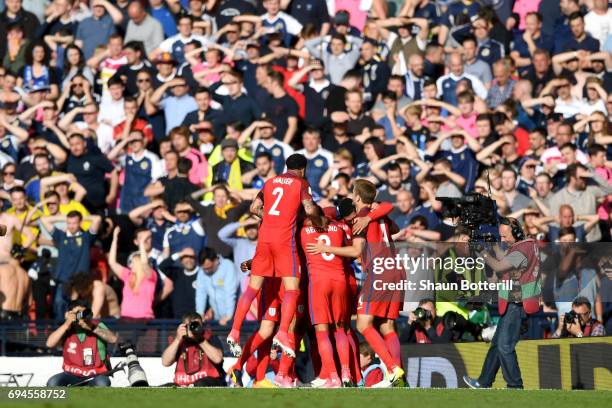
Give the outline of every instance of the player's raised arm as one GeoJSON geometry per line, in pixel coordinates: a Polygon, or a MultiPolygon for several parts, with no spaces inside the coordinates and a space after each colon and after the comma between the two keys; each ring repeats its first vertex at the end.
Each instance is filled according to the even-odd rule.
{"type": "Polygon", "coordinates": [[[260,191],[252,202],[249,209],[250,213],[257,216],[261,219],[263,219],[263,204],[264,204],[262,191],[260,191]]]}
{"type": "Polygon", "coordinates": [[[372,211],[367,215],[363,217],[356,217],[353,222],[353,226],[352,229],[354,234],[359,234],[365,229],[366,229],[370,222],[375,221],[389,214],[393,209],[393,204],[389,202],[383,202],[379,203],[372,204],[372,211]]]}

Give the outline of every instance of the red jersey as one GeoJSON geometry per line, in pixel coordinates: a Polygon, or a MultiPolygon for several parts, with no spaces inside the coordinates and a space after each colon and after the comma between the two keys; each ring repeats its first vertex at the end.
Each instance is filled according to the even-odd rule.
{"type": "MultiPolygon", "coordinates": [[[[131,131],[137,130],[142,132],[144,137],[148,144],[152,142],[154,137],[151,125],[145,120],[140,118],[136,118],[132,124],[131,131]]],[[[113,129],[113,138],[116,140],[120,139],[123,135],[126,124],[126,120],[117,125],[113,129]]]]}
{"type": "MultiPolygon", "coordinates": [[[[297,104],[299,109],[298,112],[299,117],[303,119],[305,116],[305,96],[294,88],[289,85],[289,82],[297,70],[290,71],[283,67],[279,66],[274,66],[271,68],[275,71],[280,72],[283,76],[284,82],[283,86],[288,95],[294,99],[297,104]]],[[[306,83],[306,76],[299,82],[306,83]]]]}
{"type": "MultiPolygon", "coordinates": [[[[345,245],[352,245],[353,233],[352,228],[343,220],[337,222],[342,229],[345,235],[345,245]]],[[[355,272],[352,265],[353,259],[351,258],[343,258],[344,268],[346,277],[350,277],[355,278],[355,272]]]]}
{"type": "Polygon", "coordinates": [[[301,231],[301,243],[305,253],[308,269],[308,274],[310,279],[317,278],[332,279],[341,281],[345,281],[345,261],[343,257],[328,253],[314,254],[307,253],[305,249],[307,244],[312,243],[316,243],[320,240],[327,245],[338,247],[344,246],[346,241],[345,233],[341,225],[336,222],[331,222],[326,229],[309,226],[304,226],[301,231]]]}
{"type": "MultiPolygon", "coordinates": [[[[369,271],[370,264],[372,259],[378,257],[386,257],[393,256],[393,246],[390,232],[392,223],[388,217],[385,216],[377,220],[370,222],[367,228],[354,237],[365,238],[366,242],[361,259],[363,272],[369,271]]],[[[370,212],[370,208],[364,208],[356,215],[359,217],[367,216],[370,212]]]]}
{"type": "Polygon", "coordinates": [[[299,211],[302,205],[303,200],[308,200],[312,199],[308,182],[304,179],[290,172],[287,172],[266,181],[262,190],[263,198],[263,218],[259,233],[259,242],[270,243],[294,243],[295,239],[296,225],[299,211]]]}

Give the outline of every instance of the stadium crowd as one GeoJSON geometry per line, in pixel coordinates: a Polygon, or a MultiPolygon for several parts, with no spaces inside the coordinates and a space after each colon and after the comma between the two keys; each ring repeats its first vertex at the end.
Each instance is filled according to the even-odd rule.
{"type": "MultiPolygon", "coordinates": [[[[227,326],[249,278],[239,266],[254,257],[260,221],[248,209],[266,181],[284,172],[286,158],[298,151],[309,161],[305,173],[314,201],[322,207],[335,206],[351,193],[356,178],[367,178],[378,187],[377,201],[394,204],[390,217],[400,229],[392,238],[401,242],[468,240],[468,232],[444,219],[438,197],[460,197],[469,192],[491,193],[500,214],[520,219],[527,234],[543,242],[607,242],[611,241],[612,157],[612,56],[612,13],[607,0],[392,1],[378,0],[91,0],[3,0],[0,16],[0,197],[4,205],[0,220],[8,232],[0,241],[0,319],[63,319],[70,301],[87,300],[95,318],[114,317],[137,322],[155,318],[180,318],[193,312],[227,326]]],[[[583,268],[579,251],[553,287],[570,298],[559,315],[569,311],[573,297],[586,296],[592,316],[611,331],[610,304],[612,261],[603,261],[598,268],[583,268]]],[[[255,307],[246,318],[256,320],[255,307]]]]}

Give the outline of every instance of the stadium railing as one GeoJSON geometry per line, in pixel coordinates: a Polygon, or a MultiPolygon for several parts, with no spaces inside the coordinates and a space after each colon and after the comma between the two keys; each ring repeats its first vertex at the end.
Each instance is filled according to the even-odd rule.
{"type": "MultiPolygon", "coordinates": [[[[0,356],[24,356],[61,355],[61,350],[47,348],[45,343],[50,333],[58,326],[58,322],[51,320],[24,321],[0,321],[0,356]]],[[[175,334],[179,321],[172,319],[157,319],[139,323],[122,321],[121,319],[104,319],[103,321],[114,331],[118,333],[122,343],[128,341],[135,345],[139,356],[159,356],[175,334]]],[[[551,327],[551,319],[556,319],[556,313],[541,313],[529,316],[527,330],[523,337],[527,339],[541,339],[546,329],[551,327]]],[[[215,322],[209,322],[213,333],[223,340],[230,330],[230,326],[222,326],[215,322]]],[[[257,322],[246,322],[241,332],[243,343],[249,335],[257,329],[257,322]]],[[[408,330],[408,322],[406,317],[400,317],[396,322],[396,329],[400,334],[408,330]]],[[[111,355],[119,355],[118,345],[112,345],[110,349],[111,355]]],[[[229,355],[229,349],[224,351],[229,355]]],[[[491,312],[494,317],[495,312],[491,312]]]]}

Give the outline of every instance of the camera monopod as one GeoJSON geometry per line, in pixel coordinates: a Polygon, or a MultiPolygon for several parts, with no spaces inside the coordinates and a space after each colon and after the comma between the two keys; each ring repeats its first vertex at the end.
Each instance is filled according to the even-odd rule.
{"type": "Polygon", "coordinates": [[[105,376],[109,377],[114,375],[115,373],[120,371],[124,372],[124,367],[125,369],[126,364],[123,360],[122,362],[118,363],[115,367],[108,371],[104,373],[87,377],[77,383],[69,385],[67,386],[70,387],[81,386],[86,384],[92,381],[95,377],[100,376],[105,376]]]}

